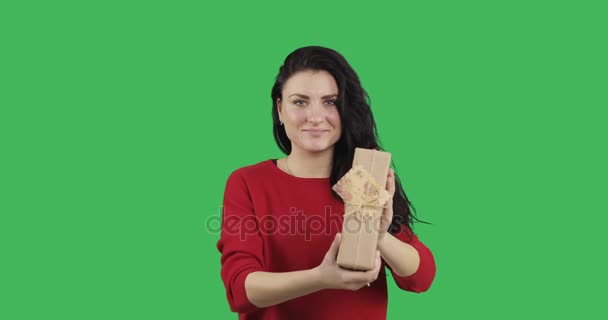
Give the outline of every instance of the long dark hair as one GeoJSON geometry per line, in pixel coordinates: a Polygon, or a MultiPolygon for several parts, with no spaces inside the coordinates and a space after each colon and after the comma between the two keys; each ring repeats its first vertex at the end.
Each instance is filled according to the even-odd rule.
{"type": "MultiPolygon", "coordinates": [[[[330,182],[332,186],[351,168],[355,147],[384,150],[380,144],[374,119],[370,106],[370,99],[360,82],[359,77],[343,56],[335,50],[318,46],[308,46],[296,50],[289,54],[280,68],[271,92],[272,104],[273,132],[275,140],[279,148],[287,155],[291,153],[291,142],[288,138],[284,126],[280,125],[276,100],[282,97],[282,89],[287,80],[295,73],[306,70],[323,70],[329,72],[335,80],[339,89],[337,106],[342,126],[342,135],[334,147],[334,151],[330,182]]],[[[393,220],[390,227],[389,232],[396,235],[404,225],[412,229],[414,220],[419,221],[413,213],[415,209],[406,196],[400,180],[395,171],[395,193],[393,199],[393,220]]],[[[341,201],[343,200],[332,190],[334,196],[341,201]]]]}

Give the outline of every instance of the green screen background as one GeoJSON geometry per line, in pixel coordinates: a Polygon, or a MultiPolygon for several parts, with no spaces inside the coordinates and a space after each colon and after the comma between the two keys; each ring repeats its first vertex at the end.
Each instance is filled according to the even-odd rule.
{"type": "Polygon", "coordinates": [[[220,277],[217,224],[226,178],[235,168],[282,156],[271,135],[270,89],[284,57],[299,46],[323,45],[340,51],[356,70],[370,96],[383,146],[392,153],[400,176],[420,218],[434,223],[414,229],[435,254],[438,273],[430,292],[419,295],[401,291],[390,281],[388,319],[596,318],[605,313],[605,274],[606,176],[607,9],[600,1],[461,1],[338,3],[329,1],[204,3],[200,1],[34,1],[0,4],[0,285],[0,319],[232,319],[220,277]]]}

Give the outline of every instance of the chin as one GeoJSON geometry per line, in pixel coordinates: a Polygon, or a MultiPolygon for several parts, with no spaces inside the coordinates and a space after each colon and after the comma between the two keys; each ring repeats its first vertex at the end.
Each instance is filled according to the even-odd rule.
{"type": "Polygon", "coordinates": [[[327,143],[326,143],[314,143],[310,144],[304,144],[301,148],[309,152],[321,152],[331,148],[335,145],[327,143]]]}

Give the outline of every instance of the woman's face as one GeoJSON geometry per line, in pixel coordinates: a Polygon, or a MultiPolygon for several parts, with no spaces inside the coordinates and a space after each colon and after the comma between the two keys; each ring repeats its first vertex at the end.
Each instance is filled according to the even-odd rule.
{"type": "Polygon", "coordinates": [[[329,72],[321,70],[308,70],[295,73],[287,80],[283,87],[282,98],[277,99],[277,105],[279,113],[279,118],[283,121],[286,133],[292,144],[292,148],[298,148],[310,152],[319,152],[332,148],[341,136],[341,123],[339,114],[337,109],[338,87],[334,78],[329,72]]]}

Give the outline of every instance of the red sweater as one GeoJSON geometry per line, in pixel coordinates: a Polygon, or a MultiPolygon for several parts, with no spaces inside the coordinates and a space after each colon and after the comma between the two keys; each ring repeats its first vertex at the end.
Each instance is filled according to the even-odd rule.
{"type": "Polygon", "coordinates": [[[335,235],[342,227],[343,203],[332,196],[329,178],[300,178],[289,175],[277,167],[275,160],[267,160],[256,164],[235,170],[228,178],[224,195],[221,239],[216,243],[221,255],[221,276],[225,286],[228,302],[231,310],[239,313],[239,319],[312,319],[316,320],[333,319],[385,319],[387,307],[387,280],[385,266],[392,273],[392,277],[400,289],[415,292],[423,292],[429,288],[435,276],[435,263],[431,252],[408,228],[395,236],[414,246],[420,254],[420,264],[416,273],[407,277],[398,277],[384,262],[377,280],[368,287],[364,287],[356,291],[342,290],[323,290],[266,308],[257,308],[247,298],[244,284],[247,276],[253,271],[284,272],[311,269],[320,264],[335,235]]]}

